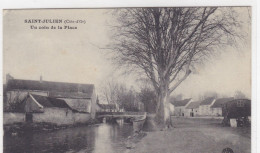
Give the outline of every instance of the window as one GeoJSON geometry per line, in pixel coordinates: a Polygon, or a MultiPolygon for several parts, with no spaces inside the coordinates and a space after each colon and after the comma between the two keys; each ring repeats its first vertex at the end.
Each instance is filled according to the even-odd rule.
{"type": "Polygon", "coordinates": [[[244,107],[244,105],[243,101],[237,101],[237,107],[244,107]]]}

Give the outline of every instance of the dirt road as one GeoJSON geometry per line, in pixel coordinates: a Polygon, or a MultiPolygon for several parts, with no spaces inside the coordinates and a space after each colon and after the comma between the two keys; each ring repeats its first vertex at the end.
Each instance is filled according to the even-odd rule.
{"type": "Polygon", "coordinates": [[[174,118],[173,121],[175,128],[165,131],[148,132],[146,137],[139,142],[134,149],[129,150],[129,152],[138,153],[221,153],[224,148],[228,147],[232,149],[236,153],[251,153],[251,143],[250,128],[240,128],[222,127],[220,119],[216,119],[180,118],[174,118]]]}

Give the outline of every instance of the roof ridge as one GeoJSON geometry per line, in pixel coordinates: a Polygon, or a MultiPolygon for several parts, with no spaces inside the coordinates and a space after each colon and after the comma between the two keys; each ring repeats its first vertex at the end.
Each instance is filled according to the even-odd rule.
{"type": "Polygon", "coordinates": [[[29,93],[29,95],[37,105],[41,108],[43,108],[43,107],[34,97],[34,93],[33,95],[29,93]]]}
{"type": "MultiPolygon", "coordinates": [[[[53,101],[54,100],[56,100],[56,102],[58,101],[63,103],[64,106],[72,110],[75,110],[69,106],[66,102],[65,100],[51,97],[45,96],[34,94],[30,94],[32,99],[37,103],[38,103],[42,106],[42,104],[41,104],[37,101],[38,100],[34,98],[37,97],[46,98],[44,99],[48,100],[48,102],[52,105],[54,106],[52,107],[57,107],[60,108],[56,105],[58,104],[53,101]]],[[[47,107],[45,106],[43,106],[43,107],[47,107]]]]}
{"type": "Polygon", "coordinates": [[[32,90],[45,91],[61,93],[75,93],[80,92],[88,94],[89,98],[90,97],[93,95],[95,88],[94,84],[87,84],[73,83],[63,82],[45,81],[41,81],[43,82],[32,80],[27,80],[16,79],[8,81],[7,90],[32,90]]]}
{"type": "MultiPolygon", "coordinates": [[[[90,83],[82,83],[68,82],[64,82],[52,81],[48,81],[42,80],[42,82],[56,83],[60,83],[71,84],[84,85],[93,85],[94,87],[94,84],[90,83]]],[[[12,79],[8,81],[12,81],[15,80],[22,81],[31,81],[40,82],[40,80],[34,80],[20,79],[12,79]]]]}

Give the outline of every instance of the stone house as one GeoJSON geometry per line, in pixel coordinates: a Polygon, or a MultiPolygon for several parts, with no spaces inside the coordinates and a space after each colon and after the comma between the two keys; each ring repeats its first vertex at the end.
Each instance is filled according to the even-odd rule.
{"type": "Polygon", "coordinates": [[[231,97],[229,98],[220,98],[216,99],[215,103],[211,106],[211,115],[214,116],[222,116],[222,105],[228,102],[233,100],[235,98],[231,97]]]}
{"type": "Polygon", "coordinates": [[[210,116],[211,114],[211,107],[214,103],[216,99],[214,97],[210,97],[208,98],[207,98],[202,101],[201,102],[199,108],[199,112],[201,116],[210,116]]]}
{"type": "Polygon", "coordinates": [[[199,112],[200,101],[195,101],[197,102],[192,102],[187,106],[185,110],[186,110],[186,111],[185,115],[190,117],[194,117],[199,116],[200,113],[199,112]]]}
{"type": "Polygon", "coordinates": [[[96,97],[95,88],[93,84],[85,84],[71,83],[57,82],[43,81],[41,76],[40,81],[32,80],[27,80],[15,79],[12,77],[7,76],[6,92],[6,96],[5,105],[7,109],[6,111],[10,112],[10,107],[17,103],[21,103],[29,95],[27,94],[33,95],[37,95],[57,99],[63,100],[67,103],[69,107],[82,113],[86,113],[90,114],[91,118],[95,118],[96,97]]]}
{"type": "Polygon", "coordinates": [[[3,121],[7,124],[8,123],[23,122],[46,123],[50,123],[60,125],[70,125],[78,123],[86,123],[91,117],[89,113],[81,112],[77,111],[72,108],[63,100],[49,97],[31,94],[28,94],[24,100],[19,104],[14,112],[9,112],[9,114],[5,114],[4,117],[10,119],[3,121]],[[9,120],[13,117],[11,116],[20,116],[18,119],[21,121],[15,120],[9,120]]]}
{"type": "MultiPolygon", "coordinates": [[[[185,111],[185,109],[192,101],[192,99],[190,98],[188,99],[186,99],[178,101],[170,101],[170,105],[172,105],[175,107],[173,107],[174,109],[174,113],[173,111],[174,116],[186,116],[190,115],[186,113],[188,112],[185,111]]],[[[171,106],[170,106],[170,110],[171,110],[171,106]]]]}

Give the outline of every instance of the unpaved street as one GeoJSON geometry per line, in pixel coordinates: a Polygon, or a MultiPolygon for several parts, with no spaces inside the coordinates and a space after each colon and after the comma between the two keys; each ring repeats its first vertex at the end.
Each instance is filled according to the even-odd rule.
{"type": "Polygon", "coordinates": [[[140,153],[177,153],[221,153],[224,148],[228,147],[232,149],[236,153],[251,153],[251,143],[250,128],[240,128],[222,127],[220,119],[209,119],[187,118],[173,118],[175,128],[167,131],[163,131],[149,132],[147,136],[141,140],[131,152],[140,153]]]}

